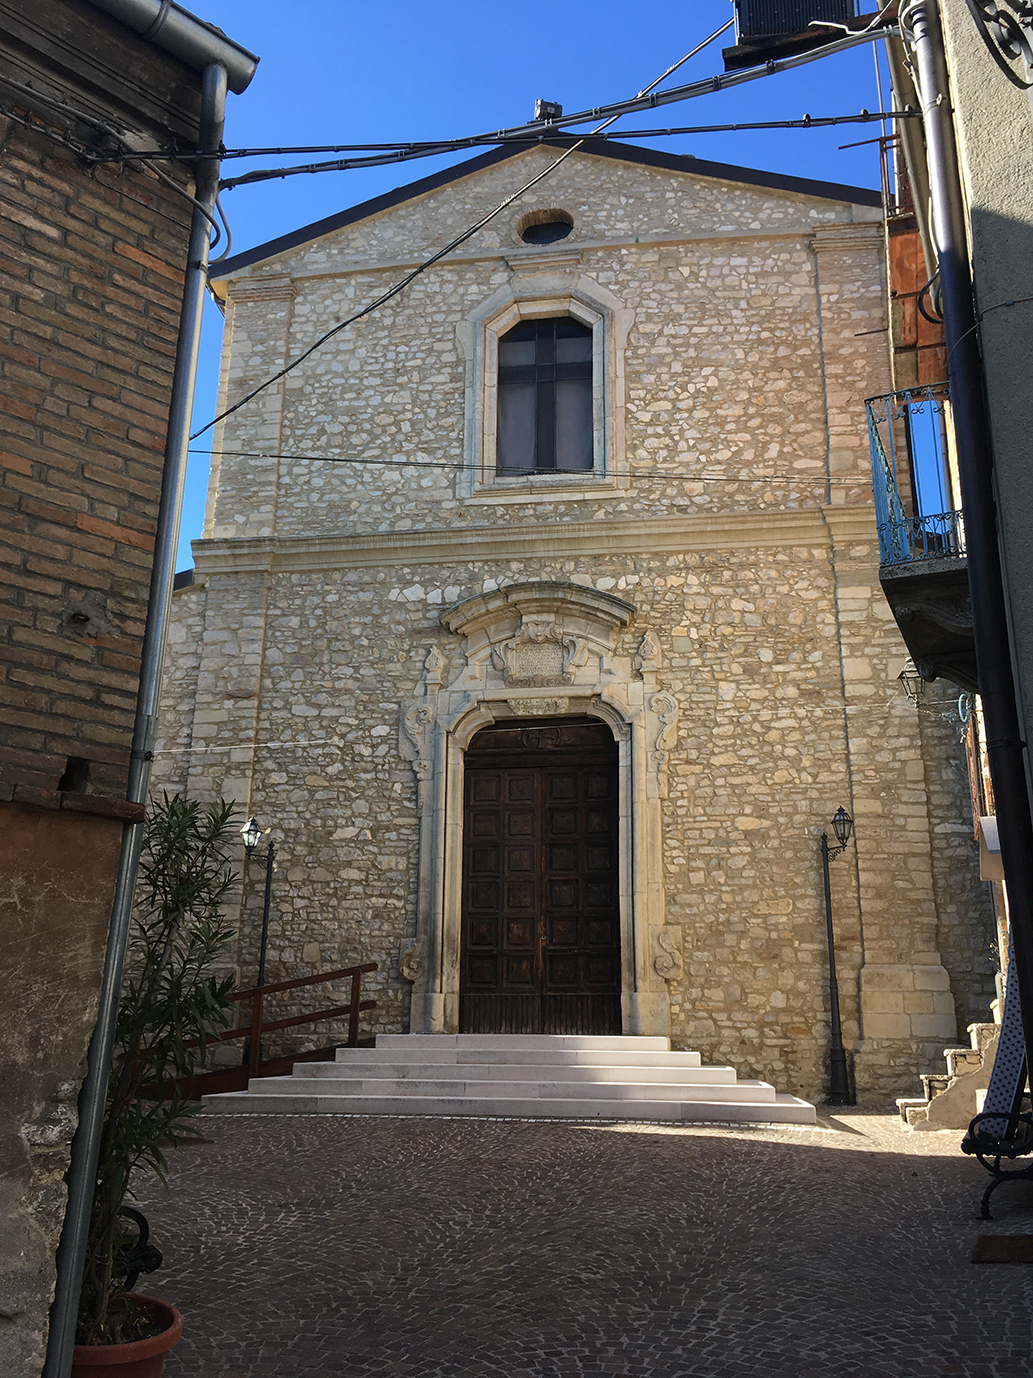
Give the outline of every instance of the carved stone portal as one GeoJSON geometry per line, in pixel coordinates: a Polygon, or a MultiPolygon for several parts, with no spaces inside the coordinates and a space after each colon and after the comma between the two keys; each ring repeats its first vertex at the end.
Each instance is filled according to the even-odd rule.
{"type": "Polygon", "coordinates": [[[588,663],[588,649],[583,639],[562,629],[554,620],[524,616],[515,635],[493,647],[491,657],[494,668],[502,673],[505,687],[549,687],[573,684],[576,670],[588,663]]]}
{"type": "Polygon", "coordinates": [[[539,698],[516,699],[511,698],[507,700],[508,706],[513,714],[518,717],[525,716],[555,716],[567,713],[569,702],[568,698],[538,697],[539,698]]]}
{"type": "MultiPolygon", "coordinates": [[[[413,982],[411,1025],[414,1032],[455,1032],[459,1025],[460,918],[462,907],[462,844],[465,750],[479,729],[497,722],[523,722],[527,739],[545,748],[564,731],[555,719],[592,717],[606,722],[617,741],[622,802],[619,849],[623,1029],[628,1034],[668,1034],[670,1010],[667,982],[674,977],[681,956],[651,937],[664,926],[661,799],[666,791],[668,757],[677,728],[677,702],[656,680],[660,649],[655,633],[641,638],[637,672],[624,634],[635,612],[634,606],[610,593],[573,583],[540,581],[494,588],[443,611],[442,627],[461,640],[464,663],[448,680],[441,655],[428,656],[414,698],[402,706],[399,724],[399,752],[412,763],[419,784],[420,862],[415,943],[404,953],[399,974],[413,982]]],[[[461,645],[453,643],[446,662],[457,665],[461,645]]]]}

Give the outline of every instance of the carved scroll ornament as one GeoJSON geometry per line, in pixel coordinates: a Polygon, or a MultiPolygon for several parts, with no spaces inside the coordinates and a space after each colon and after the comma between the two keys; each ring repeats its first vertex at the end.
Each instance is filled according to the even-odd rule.
{"type": "Polygon", "coordinates": [[[433,712],[425,703],[417,701],[409,706],[403,715],[403,727],[405,734],[413,749],[413,767],[419,779],[425,779],[429,776],[432,766],[428,729],[433,719],[433,712]]]}
{"type": "Polygon", "coordinates": [[[553,620],[524,617],[518,630],[512,638],[493,646],[491,655],[493,667],[501,672],[506,686],[546,687],[574,683],[576,669],[587,663],[588,649],[582,638],[565,631],[553,620]]]}
{"type": "Polygon", "coordinates": [[[678,714],[678,705],[674,697],[669,693],[662,691],[651,695],[649,706],[656,719],[657,728],[652,746],[651,757],[658,770],[662,770],[667,762],[673,731],[673,727],[678,714]]]}
{"type": "Polygon", "coordinates": [[[416,940],[402,955],[399,962],[399,973],[402,978],[413,983],[419,981],[424,974],[426,967],[424,944],[422,940],[416,940]]]}
{"type": "Polygon", "coordinates": [[[674,936],[666,930],[662,930],[657,934],[656,941],[660,951],[653,961],[654,970],[664,981],[673,982],[681,977],[684,967],[683,960],[674,936]]]}

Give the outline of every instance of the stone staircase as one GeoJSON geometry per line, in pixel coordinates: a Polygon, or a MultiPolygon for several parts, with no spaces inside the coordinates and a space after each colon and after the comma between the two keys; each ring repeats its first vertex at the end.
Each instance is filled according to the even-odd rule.
{"type": "Polygon", "coordinates": [[[924,1092],[923,1098],[900,1098],[896,1102],[904,1126],[913,1130],[966,1129],[972,1119],[982,1108],[981,1092],[985,1092],[993,1066],[1000,1030],[1000,1025],[988,1022],[969,1024],[970,1047],[945,1048],[946,1071],[942,1073],[923,1074],[921,1078],[924,1092]]]}
{"type": "Polygon", "coordinates": [[[754,1080],[739,1080],[733,1067],[702,1066],[698,1052],[671,1051],[667,1037],[461,1034],[457,1035],[377,1035],[375,1048],[338,1048],[335,1061],[298,1063],[290,1076],[251,1079],[247,1090],[203,1097],[205,1111],[223,1113],[323,1113],[708,1122],[715,1121],[815,1124],[814,1105],[754,1080]]]}

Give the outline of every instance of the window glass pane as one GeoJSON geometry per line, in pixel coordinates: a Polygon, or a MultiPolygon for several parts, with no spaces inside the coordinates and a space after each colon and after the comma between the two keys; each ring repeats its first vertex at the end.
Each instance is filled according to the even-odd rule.
{"type": "Polygon", "coordinates": [[[592,337],[588,331],[578,336],[561,337],[557,331],[556,348],[556,362],[577,362],[592,361],[592,337]]]}
{"type": "Polygon", "coordinates": [[[523,342],[510,341],[504,338],[499,345],[499,363],[501,367],[534,365],[536,356],[536,345],[534,340],[523,342]]]}
{"type": "Polygon", "coordinates": [[[535,408],[536,388],[533,383],[500,383],[498,390],[498,427],[497,466],[500,471],[513,472],[526,472],[535,468],[535,408]]]}
{"type": "Polygon", "coordinates": [[[953,504],[949,496],[949,485],[946,469],[945,436],[941,404],[931,398],[927,400],[908,404],[906,411],[916,516],[938,515],[951,510],[953,504]]]}
{"type": "Polygon", "coordinates": [[[556,382],[555,430],[556,434],[555,466],[558,470],[575,471],[591,470],[593,466],[592,384],[587,380],[571,380],[556,382]]]}

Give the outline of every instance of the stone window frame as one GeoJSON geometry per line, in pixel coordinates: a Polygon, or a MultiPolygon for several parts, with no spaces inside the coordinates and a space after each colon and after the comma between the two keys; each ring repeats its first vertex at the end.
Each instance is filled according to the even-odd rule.
{"type": "Polygon", "coordinates": [[[630,483],[625,453],[625,402],[624,357],[627,335],[634,316],[607,288],[583,275],[505,285],[457,325],[457,335],[466,357],[464,452],[458,496],[469,498],[506,495],[561,499],[623,489],[630,483]],[[498,340],[521,321],[568,315],[593,331],[593,469],[589,471],[501,475],[496,468],[498,340]]]}

